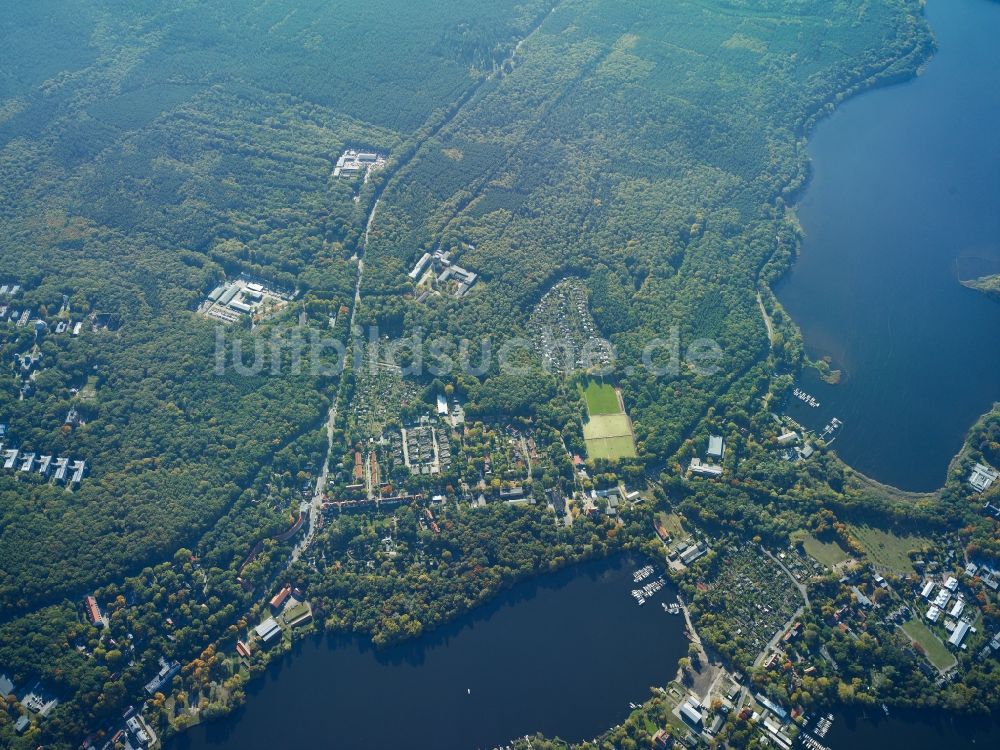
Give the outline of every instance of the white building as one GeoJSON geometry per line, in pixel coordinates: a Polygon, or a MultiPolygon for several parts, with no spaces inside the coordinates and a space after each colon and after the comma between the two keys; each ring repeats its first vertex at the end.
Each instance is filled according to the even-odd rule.
{"type": "Polygon", "coordinates": [[[962,641],[970,629],[970,625],[968,621],[962,620],[964,621],[959,622],[952,634],[948,639],[948,643],[955,647],[959,647],[962,641]]]}
{"type": "Polygon", "coordinates": [[[703,725],[703,716],[697,703],[689,697],[679,708],[680,715],[693,727],[700,730],[703,725]]]}
{"type": "Polygon", "coordinates": [[[975,464],[968,480],[969,484],[978,492],[985,492],[1000,476],[997,471],[986,465],[978,463],[975,464]]]}
{"type": "Polygon", "coordinates": [[[725,449],[724,440],[722,436],[711,435],[709,438],[708,447],[706,454],[708,457],[721,460],[723,458],[725,449]]]}
{"type": "Polygon", "coordinates": [[[263,643],[268,643],[278,636],[280,636],[281,630],[274,617],[269,617],[257,626],[255,630],[256,635],[260,638],[263,643]]]}
{"type": "Polygon", "coordinates": [[[409,279],[416,281],[424,270],[431,258],[430,253],[424,253],[409,274],[409,279]]]}
{"type": "Polygon", "coordinates": [[[717,478],[721,476],[723,472],[722,467],[715,465],[702,463],[699,458],[695,457],[691,461],[689,469],[693,474],[710,478],[717,478]]]}

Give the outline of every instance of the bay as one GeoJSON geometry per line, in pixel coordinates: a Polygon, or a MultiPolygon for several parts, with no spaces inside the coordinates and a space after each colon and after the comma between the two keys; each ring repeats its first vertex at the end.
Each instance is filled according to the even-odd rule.
{"type": "Polygon", "coordinates": [[[957,453],[969,428],[1000,396],[1000,304],[959,284],[959,274],[1000,267],[1000,90],[997,80],[1000,58],[1000,3],[983,0],[930,0],[925,9],[939,48],[921,76],[905,84],[873,90],[845,103],[810,135],[809,152],[814,172],[796,212],[806,235],[799,260],[775,291],[802,331],[811,357],[829,356],[844,375],[840,385],[828,385],[813,377],[807,389],[821,402],[825,417],[836,416],[846,423],[834,448],[849,465],[874,478],[906,490],[929,491],[942,486],[950,459],[957,453]]]}

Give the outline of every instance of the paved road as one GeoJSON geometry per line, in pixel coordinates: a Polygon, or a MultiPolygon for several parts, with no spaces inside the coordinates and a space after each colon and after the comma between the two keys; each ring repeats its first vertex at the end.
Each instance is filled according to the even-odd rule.
{"type": "MultiPolygon", "coordinates": [[[[325,492],[329,474],[329,469],[334,450],[334,434],[343,382],[341,381],[328,414],[326,425],[328,447],[320,473],[317,479],[311,502],[304,503],[300,509],[309,513],[307,532],[293,550],[289,562],[289,566],[298,561],[311,544],[316,532],[318,519],[326,496],[325,492]]],[[[348,336],[353,330],[361,297],[360,293],[364,271],[364,259],[359,257],[356,279],[355,294],[348,326],[348,336]]],[[[371,230],[379,204],[380,197],[374,203],[367,220],[362,249],[366,251],[371,230]]]]}

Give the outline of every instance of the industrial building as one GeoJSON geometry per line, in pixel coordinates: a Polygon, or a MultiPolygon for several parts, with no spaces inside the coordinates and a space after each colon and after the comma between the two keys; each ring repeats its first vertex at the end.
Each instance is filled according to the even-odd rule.
{"type": "Polygon", "coordinates": [[[347,148],[337,160],[333,173],[333,177],[339,177],[344,174],[355,174],[363,170],[367,172],[384,167],[386,162],[386,156],[373,152],[360,152],[347,148]]]}
{"type": "Polygon", "coordinates": [[[257,314],[264,306],[277,311],[295,296],[270,288],[257,281],[242,276],[234,280],[218,285],[209,292],[199,309],[202,314],[225,323],[235,323],[245,316],[257,314]]]}

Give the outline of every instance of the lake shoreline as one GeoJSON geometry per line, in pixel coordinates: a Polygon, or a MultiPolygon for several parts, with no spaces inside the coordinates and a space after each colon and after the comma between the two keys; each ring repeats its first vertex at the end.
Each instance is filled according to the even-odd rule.
{"type": "MultiPolygon", "coordinates": [[[[170,738],[165,747],[183,749],[218,747],[268,746],[263,734],[273,731],[266,716],[285,713],[274,704],[294,705],[301,714],[297,733],[308,740],[332,717],[314,714],[302,706],[311,704],[337,716],[343,747],[382,746],[395,741],[394,728],[369,725],[378,706],[369,705],[366,696],[379,696],[408,716],[398,721],[420,727],[418,746],[449,748],[487,746],[474,737],[489,735],[491,748],[529,730],[582,738],[599,734],[626,717],[628,700],[648,700],[648,684],[667,684],[688,647],[681,617],[669,617],[655,601],[639,608],[628,594],[634,569],[644,558],[641,553],[626,551],[567,567],[551,575],[533,577],[450,623],[396,646],[380,648],[361,636],[314,632],[276,656],[250,685],[244,705],[217,721],[208,721],[170,738]],[[493,706],[500,695],[508,694],[512,679],[527,696],[513,701],[521,707],[490,716],[476,715],[482,701],[493,706]],[[424,713],[441,703],[456,706],[448,715],[460,716],[459,705],[477,707],[446,725],[427,722],[424,713]],[[600,649],[581,662],[577,657],[586,642],[596,646],[602,632],[630,642],[615,649],[600,649]],[[556,688],[561,693],[560,706],[547,705],[538,699],[556,688]],[[647,647],[656,632],[665,648],[649,654],[647,647]],[[531,664],[531,684],[523,684],[518,676],[531,664]],[[405,706],[393,697],[394,691],[409,696],[405,706]],[[579,709],[592,717],[579,723],[579,709]],[[592,691],[590,684],[602,684],[602,690],[592,691]],[[566,671],[581,670],[574,679],[566,671]]],[[[672,582],[658,595],[665,601],[677,593],[672,582]]]]}
{"type": "Polygon", "coordinates": [[[823,402],[850,426],[837,450],[845,464],[890,491],[920,495],[940,493],[947,484],[951,459],[996,398],[995,353],[977,357],[996,313],[953,283],[955,256],[992,258],[996,251],[996,230],[988,206],[995,204],[995,180],[988,178],[995,149],[980,141],[988,137],[971,111],[957,117],[954,110],[972,101],[986,113],[995,109],[995,96],[975,98],[987,52],[970,52],[965,37],[987,35],[996,13],[986,3],[930,4],[920,10],[921,21],[934,41],[923,60],[909,52],[909,77],[898,76],[903,62],[855,93],[886,91],[881,97],[844,97],[848,107],[823,110],[822,114],[838,117],[836,125],[817,117],[804,142],[809,154],[809,177],[794,194],[795,204],[788,212],[801,223],[793,260],[770,286],[813,360],[829,353],[844,373],[837,391],[827,391],[823,402]],[[910,126],[916,113],[926,111],[939,99],[944,101],[935,117],[910,126]],[[955,138],[956,121],[968,131],[955,138]],[[933,227],[962,226],[956,233],[933,227]],[[977,163],[976,149],[989,149],[977,163]],[[929,307],[918,300],[936,300],[929,307]]]}

